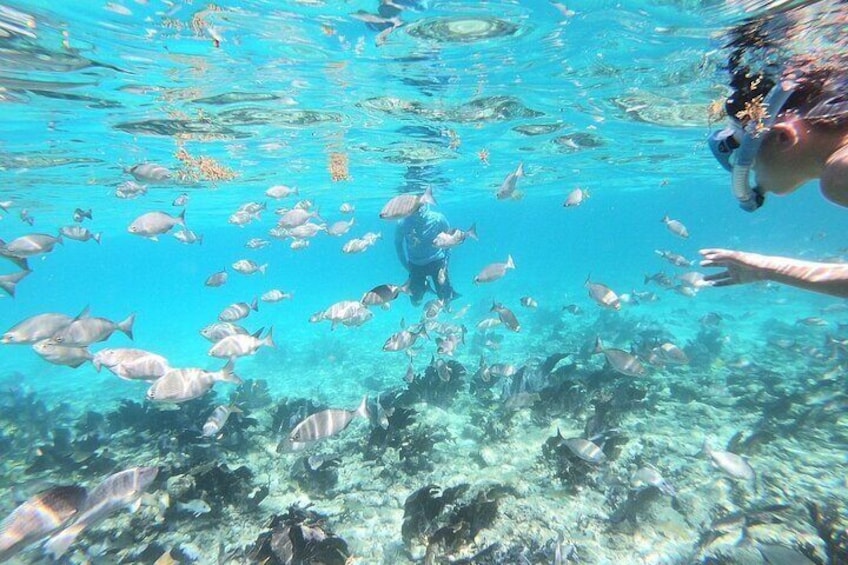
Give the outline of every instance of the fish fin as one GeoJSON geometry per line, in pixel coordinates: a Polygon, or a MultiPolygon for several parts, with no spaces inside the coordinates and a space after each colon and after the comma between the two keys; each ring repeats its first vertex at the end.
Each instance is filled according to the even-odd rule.
{"type": "Polygon", "coordinates": [[[669,216],[666,213],[660,221],[663,223],[668,223],[670,220],[669,216]]]}
{"type": "Polygon", "coordinates": [[[141,498],[137,498],[134,502],[129,505],[128,506],[128,510],[132,513],[137,513],[141,506],[141,498]]]}
{"type": "Polygon", "coordinates": [[[92,239],[94,239],[98,245],[99,244],[101,243],[102,232],[99,232],[92,235],[92,239]]]}
{"type": "Polygon", "coordinates": [[[64,529],[50,538],[45,545],[45,552],[55,560],[65,554],[70,546],[75,542],[77,538],[85,528],[85,524],[74,524],[64,529]]]}
{"type": "Polygon", "coordinates": [[[148,240],[149,238],[152,241],[157,242],[159,241],[158,236],[154,235],[153,236],[149,236],[148,240]]]}
{"type": "Polygon", "coordinates": [[[515,266],[514,261],[511,255],[511,253],[508,257],[506,264],[506,269],[515,269],[515,266]]]}
{"type": "Polygon", "coordinates": [[[268,265],[267,263],[262,265],[258,268],[258,271],[263,275],[265,275],[267,270],[268,265]]]}
{"type": "Polygon", "coordinates": [[[385,310],[389,310],[391,306],[391,304],[387,302],[381,305],[381,309],[385,310]]]}
{"type": "Polygon", "coordinates": [[[264,327],[261,327],[255,332],[251,334],[251,336],[257,339],[259,339],[261,335],[264,330],[264,327]]]}
{"type": "Polygon", "coordinates": [[[88,305],[73,319],[76,320],[82,319],[88,317],[90,309],[90,305],[88,305]]]}
{"type": "Polygon", "coordinates": [[[595,344],[594,345],[593,354],[603,353],[603,345],[600,336],[596,336],[595,344]]]}
{"type": "Polygon", "coordinates": [[[263,341],[264,345],[271,347],[276,348],[276,343],[274,342],[272,334],[273,330],[273,326],[271,326],[268,331],[263,341]]]}
{"type": "Polygon", "coordinates": [[[183,209],[177,217],[178,223],[185,227],[185,216],[186,210],[184,207],[183,209]]]}
{"type": "Polygon", "coordinates": [[[470,237],[476,241],[478,241],[478,235],[476,229],[476,223],[472,223],[472,225],[466,231],[466,237],[470,237]]]}
{"type": "Polygon", "coordinates": [[[370,419],[370,411],[368,407],[368,397],[369,396],[365,395],[356,411],[356,415],[358,415],[366,419],[370,419]]]}
{"type": "Polygon", "coordinates": [[[523,162],[520,162],[514,174],[515,174],[516,177],[524,177],[525,175],[523,166],[523,162]]]}
{"type": "Polygon", "coordinates": [[[437,203],[432,193],[432,189],[429,185],[425,190],[420,199],[419,203],[424,203],[432,205],[436,205],[437,203]]]}
{"type": "Polygon", "coordinates": [[[258,307],[258,297],[255,297],[250,305],[250,308],[253,310],[258,312],[259,308],[258,307]]]}
{"type": "Polygon", "coordinates": [[[132,313],[123,321],[118,324],[116,327],[131,339],[133,339],[133,326],[135,319],[136,314],[132,313]]]}
{"type": "Polygon", "coordinates": [[[234,362],[231,358],[219,372],[220,377],[220,381],[233,383],[239,385],[243,383],[242,379],[233,372],[234,368],[234,362]]]}

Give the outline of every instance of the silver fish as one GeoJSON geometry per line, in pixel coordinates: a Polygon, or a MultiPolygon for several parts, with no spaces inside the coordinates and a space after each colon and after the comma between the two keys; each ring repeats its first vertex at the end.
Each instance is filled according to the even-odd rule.
{"type": "MultiPolygon", "coordinates": [[[[655,250],[656,254],[670,262],[672,264],[679,267],[688,267],[694,263],[683,256],[679,254],[666,250],[655,250]]],[[[652,277],[650,280],[654,280],[652,277]]],[[[657,281],[659,285],[659,281],[657,281]]]]}
{"type": "Polygon", "coordinates": [[[0,275],[0,289],[4,290],[8,294],[13,297],[15,296],[16,288],[17,284],[32,272],[28,270],[25,270],[6,275],[0,275]]]}
{"type": "Polygon", "coordinates": [[[245,243],[245,247],[252,249],[261,249],[266,247],[271,244],[269,241],[259,238],[252,238],[245,243]]]}
{"type": "Polygon", "coordinates": [[[23,320],[4,333],[0,341],[5,344],[30,344],[47,339],[68,326],[72,322],[87,315],[88,307],[75,318],[63,314],[53,313],[38,314],[23,320]]]}
{"type": "Polygon", "coordinates": [[[677,365],[689,363],[689,359],[685,352],[675,345],[669,342],[666,342],[652,349],[651,352],[661,364],[677,365]]]}
{"type": "Polygon", "coordinates": [[[582,460],[594,465],[602,464],[607,460],[606,456],[598,445],[589,440],[581,438],[564,438],[558,429],[558,434],[563,444],[576,456],[582,460]]]}
{"type": "Polygon", "coordinates": [[[62,244],[62,235],[56,237],[46,234],[37,234],[30,234],[14,239],[4,246],[5,252],[17,258],[27,258],[51,252],[57,243],[62,244]]]}
{"type": "Polygon", "coordinates": [[[452,356],[460,343],[465,344],[464,333],[460,334],[453,334],[443,338],[436,338],[437,352],[440,355],[447,355],[452,356]]]}
{"type": "Polygon", "coordinates": [[[490,310],[498,314],[500,320],[506,327],[515,332],[519,332],[521,328],[520,324],[515,315],[510,309],[499,303],[494,302],[490,310]]]}
{"type": "Polygon", "coordinates": [[[409,216],[418,211],[420,207],[426,204],[433,205],[437,204],[428,185],[423,194],[418,195],[408,194],[403,194],[396,196],[384,205],[379,215],[381,219],[390,220],[402,219],[409,216]]]}
{"type": "Polygon", "coordinates": [[[250,223],[251,221],[260,219],[259,213],[253,214],[240,210],[232,214],[228,219],[228,223],[242,227],[250,223]]]}
{"type": "Polygon", "coordinates": [[[476,328],[481,331],[487,331],[496,327],[502,324],[501,320],[498,318],[486,318],[477,323],[476,328]]]}
{"type": "Polygon", "coordinates": [[[478,236],[476,230],[476,223],[470,226],[465,232],[457,228],[447,232],[440,232],[432,242],[434,247],[445,249],[456,247],[464,242],[469,237],[475,240],[478,240],[478,236]]]}
{"type": "Polygon", "coordinates": [[[288,437],[289,442],[293,448],[302,447],[311,442],[334,436],[347,428],[354,418],[359,417],[370,419],[370,414],[367,404],[368,399],[366,395],[362,400],[357,410],[329,409],[310,415],[293,428],[288,437]]]}
{"type": "Polygon", "coordinates": [[[248,316],[251,310],[258,311],[258,299],[254,298],[250,304],[242,302],[232,304],[223,310],[218,317],[219,321],[224,322],[235,322],[248,316]]]}
{"type": "Polygon", "coordinates": [[[62,236],[66,238],[78,241],[85,242],[89,240],[93,240],[100,244],[102,233],[93,233],[85,227],[74,225],[70,226],[62,226],[59,231],[62,236]]]}
{"type": "Polygon", "coordinates": [[[292,195],[298,195],[299,193],[298,189],[294,188],[284,185],[275,185],[270,187],[265,191],[265,195],[271,198],[276,199],[280,199],[285,198],[292,195]]]}
{"type": "Polygon", "coordinates": [[[189,229],[183,228],[173,234],[176,239],[181,242],[190,245],[196,243],[202,245],[203,241],[203,235],[200,235],[189,229]]]}
{"type": "Polygon", "coordinates": [[[566,199],[563,204],[564,207],[577,207],[581,205],[585,200],[589,198],[589,193],[587,190],[580,188],[575,188],[567,195],[566,199]]]}
{"type": "Polygon", "coordinates": [[[163,166],[153,163],[141,163],[133,166],[125,171],[131,174],[137,182],[157,183],[169,180],[172,178],[171,172],[163,166]]]}
{"type": "Polygon", "coordinates": [[[343,214],[351,214],[355,212],[355,206],[349,203],[342,203],[339,208],[339,212],[343,214]]]}
{"type": "Polygon", "coordinates": [[[652,487],[659,489],[662,493],[672,497],[676,496],[676,492],[672,485],[667,482],[657,470],[650,467],[641,467],[631,475],[630,482],[633,487],[637,489],[652,487]]]}
{"type": "Polygon", "coordinates": [[[310,241],[307,239],[294,239],[290,244],[290,248],[296,251],[305,249],[310,246],[310,241]]]}
{"type": "Polygon", "coordinates": [[[120,378],[127,380],[138,380],[153,381],[163,376],[170,368],[168,360],[162,356],[145,350],[129,348],[103,349],[95,353],[92,359],[92,363],[98,372],[104,367],[120,378]]]}
{"type": "Polygon", "coordinates": [[[186,502],[179,502],[174,506],[177,511],[191,514],[196,518],[204,514],[211,512],[211,508],[208,503],[207,503],[201,499],[197,499],[186,502]]]}
{"type": "Polygon", "coordinates": [[[120,331],[133,340],[132,331],[135,319],[135,314],[130,314],[126,319],[117,323],[102,317],[84,317],[75,319],[66,327],[58,331],[49,338],[52,343],[65,346],[85,346],[108,339],[116,331],[120,331]]]}
{"type": "Polygon", "coordinates": [[[293,297],[292,293],[287,293],[282,291],[278,289],[273,289],[268,291],[261,295],[261,301],[271,303],[279,302],[283,300],[290,299],[293,297]]]}
{"type": "Polygon", "coordinates": [[[515,171],[508,174],[499,188],[496,193],[497,199],[501,200],[515,197],[517,188],[518,180],[524,176],[523,162],[519,164],[515,171]]]}
{"type": "Polygon", "coordinates": [[[402,319],[401,324],[402,329],[391,336],[387,339],[383,346],[383,351],[401,351],[412,347],[420,336],[429,337],[424,325],[420,324],[403,329],[404,323],[402,319]]]}
{"type": "Polygon", "coordinates": [[[317,212],[313,212],[300,208],[294,208],[283,213],[277,223],[278,227],[290,230],[306,223],[313,218],[320,218],[317,212]]]}
{"type": "Polygon", "coordinates": [[[670,219],[668,215],[665,215],[661,220],[666,226],[671,233],[685,239],[689,237],[689,233],[688,230],[684,224],[678,220],[674,219],[670,219]]]}
{"type": "Polygon", "coordinates": [[[77,368],[93,357],[86,347],[65,346],[52,343],[50,339],[35,342],[32,347],[37,354],[50,363],[58,365],[69,366],[73,368],[77,368]]]}
{"type": "Polygon", "coordinates": [[[154,480],[159,472],[157,467],[135,467],[111,475],[88,494],[80,511],[73,523],[51,537],[45,545],[46,552],[54,559],[61,557],[85,529],[101,521],[121,508],[133,505],[137,508],[141,496],[154,480]]]}
{"type": "Polygon", "coordinates": [[[633,355],[621,349],[605,348],[602,343],[600,337],[597,337],[593,354],[603,353],[607,361],[612,369],[624,375],[634,377],[643,376],[646,372],[644,365],[633,355]]]}
{"type": "Polygon", "coordinates": [[[225,270],[223,270],[218,272],[214,273],[207,278],[205,282],[205,286],[214,287],[219,287],[227,283],[228,277],[228,272],[225,270]]]}
{"type": "Polygon", "coordinates": [[[267,209],[267,206],[265,202],[247,202],[240,205],[238,211],[258,216],[263,210],[267,209]]]}
{"type": "Polygon", "coordinates": [[[536,300],[529,296],[525,296],[520,298],[520,302],[523,307],[531,309],[534,309],[538,307],[538,304],[536,300]]]}
{"type": "Polygon", "coordinates": [[[235,324],[228,322],[217,322],[203,328],[200,332],[203,337],[212,342],[216,342],[219,341],[225,337],[238,334],[249,334],[248,330],[235,324]]]}
{"type": "Polygon", "coordinates": [[[189,200],[189,195],[186,193],[182,193],[176,197],[172,202],[172,206],[177,207],[184,207],[188,204],[189,200]]]}
{"type": "Polygon", "coordinates": [[[512,257],[509,254],[506,263],[493,263],[483,268],[483,270],[474,277],[474,284],[493,282],[503,277],[509,269],[515,269],[515,265],[512,257]]]}
{"type": "Polygon", "coordinates": [[[216,382],[227,382],[239,385],[243,382],[238,376],[233,373],[233,364],[231,360],[220,371],[212,372],[197,368],[171,369],[163,376],[154,382],[148,390],[146,396],[148,400],[159,403],[181,403],[201,397],[211,390],[216,382]]]}
{"type": "Polygon", "coordinates": [[[398,298],[400,293],[408,294],[409,290],[408,283],[401,285],[384,284],[373,288],[364,294],[360,301],[363,305],[370,306],[380,306],[384,308],[388,308],[391,302],[398,298]]]}
{"type": "Polygon", "coordinates": [[[145,185],[139,184],[133,181],[127,181],[120,184],[116,189],[115,196],[121,199],[134,199],[147,193],[147,186],[145,185]]]}
{"type": "Polygon", "coordinates": [[[352,218],[348,221],[338,221],[325,228],[329,236],[339,237],[346,234],[351,229],[355,222],[355,218],[352,218]]]}
{"type": "Polygon", "coordinates": [[[590,297],[600,306],[614,310],[620,310],[621,306],[621,302],[617,294],[604,284],[592,282],[588,277],[586,281],[583,285],[587,287],[590,297]]]}
{"type": "Polygon", "coordinates": [[[316,224],[309,222],[305,223],[288,230],[288,236],[297,239],[306,239],[311,238],[321,231],[326,231],[327,229],[324,224],[316,224]]]}
{"type": "Polygon", "coordinates": [[[706,438],[703,445],[703,451],[712,461],[715,466],[719,468],[732,478],[744,480],[755,480],[755,472],[749,463],[742,457],[728,451],[716,451],[711,449],[706,438]]]}
{"type": "Polygon", "coordinates": [[[0,524],[0,562],[7,561],[27,546],[49,535],[63,526],[76,515],[85,502],[86,489],[78,486],[58,486],[42,492],[30,498],[13,510],[0,524]]]}
{"type": "Polygon", "coordinates": [[[157,211],[150,212],[143,214],[135,219],[128,228],[129,233],[150,239],[154,241],[158,241],[158,236],[168,232],[174,227],[178,225],[185,227],[185,210],[182,210],[179,215],[175,217],[163,212],[157,211]]]}
{"type": "Polygon", "coordinates": [[[350,240],[343,245],[342,251],[347,254],[361,253],[373,246],[377,239],[379,239],[379,235],[375,238],[355,238],[350,240]]]}
{"type": "Polygon", "coordinates": [[[232,264],[232,268],[237,272],[247,275],[254,274],[258,272],[264,275],[266,272],[268,264],[259,265],[253,261],[248,259],[241,259],[232,264]]]}
{"type": "Polygon", "coordinates": [[[214,409],[202,427],[202,436],[207,438],[217,435],[222,430],[232,413],[242,414],[242,410],[234,405],[220,405],[214,409]]]}
{"type": "Polygon", "coordinates": [[[213,357],[235,359],[235,358],[250,355],[255,355],[259,348],[263,346],[272,347],[276,347],[272,334],[274,329],[270,327],[264,339],[258,337],[259,332],[255,335],[236,334],[225,337],[215,343],[209,350],[209,355],[213,357]]]}
{"type": "Polygon", "coordinates": [[[332,305],[322,312],[316,315],[317,319],[311,319],[310,321],[330,320],[333,330],[338,323],[348,326],[360,326],[372,318],[373,314],[369,309],[360,302],[356,301],[342,301],[332,305]]]}
{"type": "Polygon", "coordinates": [[[90,220],[92,219],[92,209],[84,210],[77,207],[74,212],[72,217],[74,222],[78,223],[82,223],[86,218],[90,220]]]}

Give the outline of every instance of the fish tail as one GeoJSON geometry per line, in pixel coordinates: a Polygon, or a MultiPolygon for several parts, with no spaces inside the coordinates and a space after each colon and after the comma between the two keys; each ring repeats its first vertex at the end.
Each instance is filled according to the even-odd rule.
{"type": "Polygon", "coordinates": [[[506,265],[506,269],[515,269],[515,264],[511,254],[509,254],[507,260],[506,265]]]}
{"type": "Polygon", "coordinates": [[[45,552],[55,560],[65,554],[70,546],[72,545],[85,528],[85,524],[75,524],[66,528],[50,538],[45,545],[45,552]]]}
{"type": "Polygon", "coordinates": [[[360,416],[366,419],[370,419],[370,411],[368,407],[368,397],[369,396],[365,395],[362,400],[359,406],[356,410],[356,415],[360,416]]]}
{"type": "Polygon", "coordinates": [[[234,368],[234,363],[232,359],[224,365],[219,373],[220,378],[218,379],[224,382],[228,382],[240,385],[243,383],[242,379],[233,372],[234,368]]]}
{"type": "Polygon", "coordinates": [[[259,308],[258,307],[258,297],[255,297],[250,305],[250,308],[253,310],[258,312],[259,308]]]}
{"type": "Polygon", "coordinates": [[[595,344],[594,345],[593,354],[603,353],[603,345],[600,336],[596,336],[595,344]]]}
{"type": "Polygon", "coordinates": [[[470,237],[476,241],[478,241],[478,235],[476,229],[476,223],[473,223],[466,231],[466,237],[470,237]]]}
{"type": "Polygon", "coordinates": [[[523,167],[523,162],[520,162],[515,172],[515,176],[518,177],[524,177],[525,175],[523,167]]]}
{"type": "Polygon", "coordinates": [[[666,213],[661,220],[662,223],[668,223],[670,220],[669,216],[666,213]]]}
{"type": "Polygon", "coordinates": [[[262,265],[258,268],[258,271],[263,275],[265,275],[267,270],[268,265],[267,263],[262,265]]]}
{"type": "Polygon", "coordinates": [[[98,245],[99,244],[101,243],[102,232],[99,232],[92,235],[92,239],[94,239],[98,245]]]}
{"type": "Polygon", "coordinates": [[[425,190],[423,194],[420,199],[420,203],[424,203],[432,205],[436,205],[437,203],[432,193],[432,189],[429,185],[425,190]]]}
{"type": "Polygon", "coordinates": [[[82,216],[87,218],[89,219],[93,219],[92,216],[92,209],[89,209],[83,213],[82,216]]]}
{"type": "Polygon", "coordinates": [[[198,244],[201,245],[203,244],[203,235],[199,235],[201,236],[198,236],[198,244]]]}
{"type": "Polygon", "coordinates": [[[185,227],[185,217],[186,209],[184,208],[177,217],[177,223],[185,227]]]}
{"type": "Polygon", "coordinates": [[[263,344],[267,346],[276,348],[276,343],[274,342],[272,334],[273,330],[273,326],[271,326],[268,331],[264,339],[263,340],[263,344]]]}
{"type": "Polygon", "coordinates": [[[133,339],[133,326],[135,319],[136,314],[132,313],[124,320],[117,325],[117,328],[124,333],[131,339],[133,339]]]}
{"type": "Polygon", "coordinates": [[[708,439],[705,437],[704,441],[702,445],[702,452],[708,456],[710,456],[712,452],[712,451],[709,445],[708,439]]]}

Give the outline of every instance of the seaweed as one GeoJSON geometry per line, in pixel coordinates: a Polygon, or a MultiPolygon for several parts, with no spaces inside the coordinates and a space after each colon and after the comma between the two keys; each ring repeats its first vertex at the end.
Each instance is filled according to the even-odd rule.
{"type": "Polygon", "coordinates": [[[812,523],[824,544],[829,563],[838,564],[848,563],[848,530],[840,520],[839,512],[831,506],[822,507],[814,502],[807,502],[806,506],[812,523]]]}
{"type": "Polygon", "coordinates": [[[385,455],[392,450],[397,453],[400,469],[408,475],[412,475],[424,471],[431,471],[434,467],[432,456],[433,449],[438,442],[450,438],[448,433],[427,425],[416,422],[417,411],[401,406],[392,406],[390,410],[391,414],[387,416],[387,424],[385,428],[378,426],[372,428],[364,448],[364,459],[369,460],[376,460],[384,464],[391,463],[385,460],[385,455]]]}
{"type": "Polygon", "coordinates": [[[464,387],[467,374],[465,367],[457,361],[448,359],[445,363],[447,370],[447,380],[439,376],[437,369],[433,362],[426,368],[423,376],[417,375],[398,399],[399,403],[403,405],[409,405],[424,402],[445,408],[449,407],[458,394],[464,387]]]}
{"type": "Polygon", "coordinates": [[[682,348],[689,359],[689,367],[706,369],[710,367],[715,360],[719,358],[724,344],[721,333],[717,328],[702,326],[695,339],[682,348]]]}
{"type": "Polygon", "coordinates": [[[256,380],[252,379],[247,379],[234,391],[230,395],[229,402],[244,410],[256,410],[264,408],[272,404],[272,398],[269,391],[267,381],[263,379],[256,380]]]}
{"type": "Polygon", "coordinates": [[[337,468],[340,462],[339,458],[325,458],[317,456],[304,456],[297,459],[291,468],[290,477],[305,491],[313,495],[321,495],[332,496],[332,490],[338,482],[338,473],[337,468]]]}
{"type": "Polygon", "coordinates": [[[331,531],[327,524],[326,517],[307,508],[291,506],[286,514],[274,516],[270,521],[266,531],[260,534],[247,555],[250,560],[268,565],[313,564],[332,565],[345,565],[350,556],[346,542],[331,531]]]}
{"type": "Polygon", "coordinates": [[[212,462],[190,470],[186,473],[194,477],[194,489],[190,497],[201,498],[209,502],[214,500],[220,503],[219,505],[231,505],[235,506],[252,505],[248,498],[254,490],[253,478],[254,474],[248,467],[243,465],[231,470],[225,463],[212,462]]]}
{"type": "MultiPolygon", "coordinates": [[[[471,496],[466,496],[469,492],[469,484],[461,484],[443,491],[436,485],[427,485],[412,493],[405,502],[402,535],[404,542],[408,548],[416,542],[423,543],[430,559],[435,559],[436,554],[452,555],[472,544],[476,536],[484,529],[491,527],[497,519],[499,500],[505,496],[515,494],[512,489],[498,485],[483,487],[471,496]]],[[[483,551],[484,555],[493,550],[491,546],[483,551]]]]}

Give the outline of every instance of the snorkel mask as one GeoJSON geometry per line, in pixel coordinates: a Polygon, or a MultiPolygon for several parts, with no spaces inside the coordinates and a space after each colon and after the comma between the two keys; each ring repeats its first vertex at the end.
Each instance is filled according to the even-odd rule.
{"type": "Polygon", "coordinates": [[[752,120],[745,126],[737,119],[731,117],[731,126],[711,135],[708,142],[713,155],[724,168],[732,173],[732,192],[744,210],[753,212],[764,204],[764,194],[759,186],[750,187],[750,170],[762,143],[763,138],[775,123],[778,115],[794,91],[794,84],[789,81],[783,81],[776,84],[768,93],[763,102],[766,108],[766,117],[759,121],[752,120]]]}

